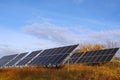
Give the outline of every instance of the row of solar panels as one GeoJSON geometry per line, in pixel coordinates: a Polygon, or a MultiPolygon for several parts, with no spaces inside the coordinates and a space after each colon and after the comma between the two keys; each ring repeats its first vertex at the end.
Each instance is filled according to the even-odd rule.
{"type": "Polygon", "coordinates": [[[38,65],[43,66],[54,65],[58,66],[65,63],[66,57],[70,55],[69,54],[79,45],[71,45],[69,46],[60,47],[56,48],[48,49],[44,50],[34,51],[29,54],[29,53],[16,54],[12,55],[4,56],[0,59],[0,67],[10,67],[25,66],[31,66],[35,65],[33,66],[38,65]]]}
{"type": "Polygon", "coordinates": [[[73,53],[74,49],[79,45],[72,45],[68,46],[61,47],[49,49],[44,50],[34,51],[30,53],[26,52],[27,53],[16,54],[12,55],[4,56],[1,58],[0,59],[0,67],[9,67],[26,66],[37,66],[35,65],[40,66],[59,66],[64,64],[69,60],[71,64],[82,63],[93,63],[106,62],[110,61],[115,54],[118,50],[120,48],[116,48],[101,50],[91,51],[83,53],[82,52],[80,53],[73,53]]]}

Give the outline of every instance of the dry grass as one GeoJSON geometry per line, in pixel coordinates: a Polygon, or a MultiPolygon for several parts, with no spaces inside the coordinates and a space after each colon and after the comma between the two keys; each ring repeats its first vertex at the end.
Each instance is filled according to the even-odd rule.
{"type": "Polygon", "coordinates": [[[120,63],[115,62],[111,62],[106,64],[102,64],[99,66],[95,66],[81,65],[75,64],[77,65],[70,65],[69,68],[70,68],[68,73],[68,67],[67,65],[62,68],[58,69],[47,68],[33,67],[18,68],[0,69],[0,80],[102,80],[100,79],[105,80],[120,80],[120,63]]]}
{"type": "Polygon", "coordinates": [[[105,49],[105,46],[101,44],[93,44],[95,45],[91,44],[85,44],[87,45],[82,45],[80,48],[75,50],[75,53],[79,52],[83,52],[92,51],[105,49]]]}

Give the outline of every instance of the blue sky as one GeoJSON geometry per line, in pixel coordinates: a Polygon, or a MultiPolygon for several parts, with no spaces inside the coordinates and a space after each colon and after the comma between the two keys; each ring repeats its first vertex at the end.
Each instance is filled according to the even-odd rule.
{"type": "Polygon", "coordinates": [[[104,43],[104,44],[109,41],[116,42],[118,47],[120,44],[120,33],[120,0],[0,0],[0,51],[0,55],[11,54],[18,52],[29,51],[59,46],[77,43],[104,43]]]}

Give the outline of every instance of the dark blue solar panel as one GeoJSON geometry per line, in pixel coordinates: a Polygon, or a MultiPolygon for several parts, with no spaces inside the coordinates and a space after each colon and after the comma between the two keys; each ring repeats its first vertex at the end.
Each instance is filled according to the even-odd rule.
{"type": "Polygon", "coordinates": [[[99,54],[99,50],[95,50],[97,51],[91,51],[89,56],[92,56],[99,55],[98,52],[99,54]]]}
{"type": "Polygon", "coordinates": [[[70,58],[70,63],[75,63],[78,59],[79,58],[85,53],[74,53],[70,58]]]}
{"type": "Polygon", "coordinates": [[[22,58],[28,53],[22,53],[20,54],[15,58],[12,60],[7,64],[5,65],[8,66],[12,66],[22,58]]]}
{"type": "Polygon", "coordinates": [[[85,54],[84,52],[84,56],[89,56],[90,54],[90,52],[86,52],[85,54]]]}
{"type": "Polygon", "coordinates": [[[110,56],[106,56],[105,61],[106,62],[110,61],[112,59],[113,55],[108,55],[110,56]]]}
{"type": "Polygon", "coordinates": [[[53,65],[57,65],[62,63],[65,59],[78,45],[74,45],[70,46],[61,47],[49,49],[44,50],[41,54],[40,54],[33,60],[27,65],[51,65],[49,64],[53,65]]]}
{"type": "Polygon", "coordinates": [[[19,54],[15,54],[13,55],[3,56],[0,60],[0,67],[2,67],[14,58],[19,54]]]}
{"type": "Polygon", "coordinates": [[[58,65],[62,63],[62,61],[69,55],[66,54],[64,55],[58,56],[60,57],[51,64],[53,64],[57,65],[58,63],[58,65]]]}
{"type": "Polygon", "coordinates": [[[34,51],[27,56],[22,60],[15,65],[20,66],[26,65],[32,58],[33,58],[38,55],[41,51],[41,50],[37,51],[34,51]]]}
{"type": "Polygon", "coordinates": [[[106,62],[110,61],[115,54],[118,50],[120,48],[111,48],[113,49],[108,49],[102,50],[92,51],[84,53],[84,55],[80,58],[79,59],[77,62],[78,63],[93,63],[106,62]],[[89,56],[89,54],[90,54],[90,55],[89,56]]]}

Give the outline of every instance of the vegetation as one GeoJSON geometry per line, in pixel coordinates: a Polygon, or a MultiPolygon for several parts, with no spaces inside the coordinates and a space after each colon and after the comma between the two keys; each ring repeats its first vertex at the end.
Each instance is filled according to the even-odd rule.
{"type": "Polygon", "coordinates": [[[66,65],[62,68],[57,69],[53,68],[46,68],[36,67],[32,67],[16,68],[12,68],[0,69],[0,80],[102,80],[100,79],[107,80],[120,80],[120,63],[118,62],[110,62],[108,63],[95,66],[81,65],[80,64],[72,65],[69,66],[69,72],[68,69],[68,65],[66,65]]]}

